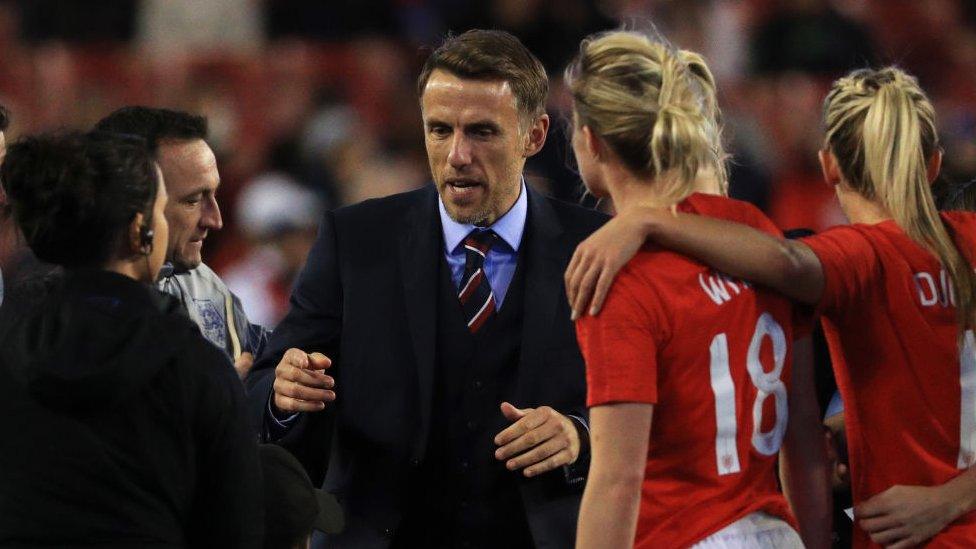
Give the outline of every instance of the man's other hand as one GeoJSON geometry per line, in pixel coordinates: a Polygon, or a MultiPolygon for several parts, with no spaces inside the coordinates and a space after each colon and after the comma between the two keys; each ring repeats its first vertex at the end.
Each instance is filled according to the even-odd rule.
{"type": "Polygon", "coordinates": [[[274,396],[273,403],[277,410],[287,413],[322,411],[327,403],[336,399],[335,380],[324,371],[331,366],[332,360],[320,353],[308,353],[292,347],[283,356],[275,370],[275,378],[273,386],[274,396]]]}
{"type": "Polygon", "coordinates": [[[506,469],[513,470],[523,469],[523,474],[527,477],[532,477],[575,462],[580,454],[580,441],[579,434],[572,420],[547,406],[519,409],[504,401],[501,405],[501,412],[512,424],[497,435],[493,441],[499,446],[495,453],[496,460],[506,461],[506,469]]]}

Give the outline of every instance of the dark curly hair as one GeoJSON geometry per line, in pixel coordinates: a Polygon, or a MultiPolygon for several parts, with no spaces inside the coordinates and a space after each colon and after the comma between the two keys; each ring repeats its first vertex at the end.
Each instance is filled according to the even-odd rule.
{"type": "Polygon", "coordinates": [[[9,146],[6,158],[0,170],[0,177],[15,219],[32,251],[40,260],[70,268],[103,266],[116,254],[127,233],[128,226],[138,213],[142,213],[149,224],[159,183],[155,165],[143,139],[98,132],[87,133],[70,133],[27,136],[9,146]]]}

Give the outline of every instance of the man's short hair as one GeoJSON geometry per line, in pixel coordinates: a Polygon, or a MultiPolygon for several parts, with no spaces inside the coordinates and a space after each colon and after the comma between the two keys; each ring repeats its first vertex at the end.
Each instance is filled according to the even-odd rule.
{"type": "Polygon", "coordinates": [[[434,70],[440,69],[462,78],[482,80],[503,80],[509,83],[516,99],[516,106],[520,114],[534,117],[544,113],[548,91],[548,78],[542,63],[513,35],[504,31],[475,29],[456,36],[449,35],[444,41],[427,59],[418,79],[418,95],[422,97],[427,81],[434,70]]]}
{"type": "Polygon", "coordinates": [[[126,106],[115,111],[100,120],[93,128],[97,131],[137,136],[145,140],[151,153],[155,155],[161,142],[168,140],[185,140],[206,139],[208,132],[208,123],[205,117],[174,110],[141,106],[126,106]]]}
{"type": "Polygon", "coordinates": [[[0,132],[6,131],[8,129],[10,121],[9,116],[8,110],[2,105],[0,105],[0,132]]]}

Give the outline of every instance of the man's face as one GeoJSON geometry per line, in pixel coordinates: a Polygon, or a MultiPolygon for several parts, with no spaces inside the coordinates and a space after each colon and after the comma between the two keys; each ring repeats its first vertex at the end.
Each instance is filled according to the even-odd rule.
{"type": "Polygon", "coordinates": [[[542,148],[548,126],[548,117],[544,114],[521,127],[515,98],[509,84],[505,81],[464,79],[442,70],[435,70],[430,76],[421,98],[426,147],[432,176],[448,214],[458,222],[488,226],[509,210],[519,196],[522,169],[526,159],[542,148]]]}
{"type": "Polygon", "coordinates": [[[162,170],[169,199],[165,209],[165,216],[169,226],[169,242],[166,258],[179,269],[193,269],[202,262],[201,249],[209,230],[219,230],[223,225],[215,194],[220,182],[215,156],[209,146],[202,139],[183,141],[165,141],[159,144],[158,163],[162,170]]]}

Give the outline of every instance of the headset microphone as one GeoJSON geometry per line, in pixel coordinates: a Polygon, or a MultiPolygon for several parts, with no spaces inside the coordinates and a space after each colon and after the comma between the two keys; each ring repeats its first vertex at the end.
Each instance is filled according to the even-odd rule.
{"type": "Polygon", "coordinates": [[[140,226],[140,243],[143,249],[145,249],[144,254],[147,255],[151,254],[152,250],[153,241],[154,235],[154,230],[146,225],[140,226]]]}

